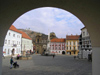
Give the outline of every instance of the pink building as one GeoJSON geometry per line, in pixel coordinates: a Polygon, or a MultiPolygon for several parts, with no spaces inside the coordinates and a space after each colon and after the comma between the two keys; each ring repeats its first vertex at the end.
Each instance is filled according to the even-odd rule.
{"type": "Polygon", "coordinates": [[[50,51],[51,53],[60,54],[65,54],[66,50],[65,52],[66,49],[65,48],[66,45],[65,44],[65,39],[63,38],[55,38],[51,40],[50,45],[50,51]]]}

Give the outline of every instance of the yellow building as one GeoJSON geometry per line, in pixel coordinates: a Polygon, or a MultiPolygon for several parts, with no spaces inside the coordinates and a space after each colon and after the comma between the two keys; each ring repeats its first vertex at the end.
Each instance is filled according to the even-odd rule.
{"type": "Polygon", "coordinates": [[[66,54],[69,55],[77,55],[79,51],[78,46],[79,46],[78,42],[79,44],[79,35],[67,35],[66,38],[66,54]]]}

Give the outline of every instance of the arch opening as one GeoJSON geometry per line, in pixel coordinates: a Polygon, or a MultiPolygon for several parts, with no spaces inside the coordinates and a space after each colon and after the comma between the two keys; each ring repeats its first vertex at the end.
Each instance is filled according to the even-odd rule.
{"type": "MultiPolygon", "coordinates": [[[[98,71],[100,68],[100,67],[94,64],[98,64],[94,62],[97,62],[98,62],[99,57],[97,60],[97,56],[98,57],[100,52],[98,51],[100,46],[100,39],[99,41],[100,36],[98,36],[98,35],[100,31],[98,29],[100,28],[99,24],[100,25],[99,19],[98,15],[99,16],[100,11],[99,11],[100,9],[96,9],[99,7],[99,2],[87,1],[88,2],[82,1],[77,1],[79,2],[75,1],[74,2],[72,1],[62,1],[64,2],[58,1],[59,2],[53,1],[54,2],[50,1],[44,1],[44,3],[41,1],[37,2],[39,1],[34,1],[28,2],[30,1],[24,1],[24,6],[23,4],[23,0],[22,2],[16,1],[17,2],[10,1],[9,3],[11,4],[8,4],[7,0],[6,2],[4,2],[2,1],[1,7],[2,6],[3,8],[1,9],[0,26],[2,32],[1,33],[2,38],[1,36],[0,38],[1,40],[0,47],[1,45],[0,49],[2,50],[3,43],[4,37],[8,29],[12,23],[19,15],[28,10],[34,7],[35,9],[35,7],[46,6],[55,6],[65,8],[66,10],[68,9],[70,11],[75,13],[82,21],[88,29],[92,40],[92,44],[94,48],[94,60],[93,64],[94,63],[93,66],[94,69],[93,70],[93,75],[99,74],[99,71],[98,71]],[[23,9],[23,11],[20,11],[20,9],[23,9]],[[98,68],[94,68],[96,66],[98,68]],[[7,17],[7,19],[4,18],[7,17]],[[26,6],[29,5],[28,7],[26,6]],[[97,36],[99,37],[94,37],[97,36]],[[8,9],[9,7],[9,11],[8,9]],[[2,33],[3,31],[3,35],[2,33]],[[57,4],[54,4],[55,3],[57,4]],[[88,19],[85,19],[86,18],[88,19]],[[94,26],[95,25],[97,26],[94,26]]],[[[2,52],[0,53],[1,55],[2,57],[2,52]]],[[[1,58],[0,60],[2,61],[1,58]]]]}
{"type": "MultiPolygon", "coordinates": [[[[39,46],[39,49],[37,50],[37,53],[40,53],[41,51],[39,52],[39,50],[41,47],[39,46]]],[[[65,54],[65,51],[63,51],[61,52],[62,54],[65,54]]],[[[57,18],[58,21],[61,19],[57,18]]],[[[72,54],[72,52],[70,52],[70,55],[72,54]]],[[[38,41],[38,43],[41,43],[38,41]]],[[[56,53],[58,53],[57,50],[56,53]]],[[[39,40],[39,39],[38,39],[39,40]]],[[[60,52],[59,52],[60,53],[60,52]]]]}

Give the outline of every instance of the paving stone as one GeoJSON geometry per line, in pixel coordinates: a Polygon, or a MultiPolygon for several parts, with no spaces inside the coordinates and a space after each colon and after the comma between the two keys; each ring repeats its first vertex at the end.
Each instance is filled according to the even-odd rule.
{"type": "Polygon", "coordinates": [[[32,55],[32,59],[28,60],[13,60],[18,62],[17,63],[21,66],[19,68],[13,69],[15,68],[10,69],[9,66],[10,68],[10,58],[8,57],[4,59],[3,58],[2,70],[3,68],[2,72],[2,75],[92,75],[92,62],[88,62],[87,59],[74,59],[73,56],[60,55],[56,55],[54,59],[53,58],[52,56],[46,56],[36,55],[32,55]]]}

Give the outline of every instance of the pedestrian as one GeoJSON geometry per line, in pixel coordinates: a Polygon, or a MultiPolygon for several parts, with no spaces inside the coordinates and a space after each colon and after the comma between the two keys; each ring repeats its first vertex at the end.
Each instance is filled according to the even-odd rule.
{"type": "Polygon", "coordinates": [[[18,53],[17,57],[17,61],[19,59],[20,55],[18,53]]]}
{"type": "Polygon", "coordinates": [[[54,59],[55,55],[53,55],[53,57],[54,59]]]}
{"type": "Polygon", "coordinates": [[[4,60],[5,58],[4,53],[3,55],[4,60]]]}
{"type": "Polygon", "coordinates": [[[13,65],[14,60],[13,62],[13,57],[11,57],[10,62],[11,66],[10,67],[11,70],[13,65]]]}
{"type": "Polygon", "coordinates": [[[76,59],[76,56],[74,56],[74,59],[76,59]]]}
{"type": "Polygon", "coordinates": [[[31,49],[30,51],[30,55],[32,53],[31,49]]]}

